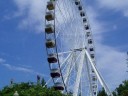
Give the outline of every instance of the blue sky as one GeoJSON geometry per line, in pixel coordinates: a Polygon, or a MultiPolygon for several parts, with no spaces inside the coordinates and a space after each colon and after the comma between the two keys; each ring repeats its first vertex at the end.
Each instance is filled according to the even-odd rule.
{"type": "MultiPolygon", "coordinates": [[[[36,82],[36,75],[39,74],[46,79],[50,78],[49,77],[49,71],[46,59],[46,52],[44,44],[44,34],[43,30],[44,26],[44,19],[43,19],[45,12],[46,0],[1,0],[0,3],[0,59],[0,89],[4,86],[9,84],[10,79],[14,79],[15,82],[28,81],[30,80],[36,82]]],[[[124,80],[127,79],[126,69],[126,52],[128,48],[128,42],[127,38],[128,34],[127,30],[128,28],[128,0],[121,1],[123,0],[117,0],[120,2],[116,2],[116,0],[92,0],[94,1],[88,0],[82,0],[85,4],[87,12],[94,36],[95,43],[97,54],[97,66],[103,76],[111,89],[113,89],[124,80]]]]}
{"type": "Polygon", "coordinates": [[[1,6],[0,10],[1,8],[0,18],[1,16],[0,23],[0,31],[1,29],[0,36],[0,70],[1,70],[0,74],[2,78],[0,78],[0,88],[4,86],[9,84],[10,79],[13,78],[15,82],[28,81],[30,80],[36,82],[36,76],[38,73],[43,76],[45,75],[42,75],[48,72],[48,71],[43,69],[48,69],[47,63],[44,61],[46,61],[44,41],[44,35],[43,33],[37,34],[35,29],[34,31],[32,27],[33,26],[23,29],[24,28],[19,28],[21,20],[26,17],[26,14],[24,14],[20,16],[16,16],[16,13],[18,9],[17,6],[14,1],[10,1],[6,0],[4,1],[0,1],[1,6]],[[8,5],[8,6],[6,5],[7,3],[8,5]]]}

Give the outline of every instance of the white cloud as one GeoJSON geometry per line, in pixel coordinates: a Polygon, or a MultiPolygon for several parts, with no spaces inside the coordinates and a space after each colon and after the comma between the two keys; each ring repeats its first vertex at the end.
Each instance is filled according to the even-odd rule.
{"type": "MultiPolygon", "coordinates": [[[[126,57],[124,52],[121,52],[115,48],[104,44],[101,42],[105,39],[109,39],[107,38],[103,38],[104,32],[108,32],[108,30],[106,26],[107,26],[107,23],[106,23],[102,21],[100,21],[97,19],[99,15],[99,11],[98,13],[93,7],[88,7],[87,11],[89,18],[89,20],[91,25],[92,31],[94,38],[96,49],[97,63],[97,67],[105,80],[109,86],[112,90],[120,84],[123,80],[128,79],[127,76],[126,69],[127,71],[126,66],[125,57],[126,59],[126,57]]],[[[116,25],[114,29],[116,30],[117,26],[116,28],[116,25]]]]}
{"type": "Polygon", "coordinates": [[[93,36],[94,34],[94,39],[98,41],[99,42],[101,42],[103,38],[102,34],[105,32],[109,31],[108,30],[108,29],[104,27],[106,27],[106,23],[102,22],[104,21],[99,21],[98,18],[99,14],[98,14],[97,10],[94,10],[93,7],[89,6],[91,7],[87,7],[87,13],[89,20],[92,30],[93,36]]]}
{"type": "Polygon", "coordinates": [[[0,64],[5,62],[6,60],[2,58],[0,58],[0,64]]]}
{"type": "Polygon", "coordinates": [[[113,30],[117,30],[118,29],[117,25],[113,25],[113,30]]]}
{"type": "Polygon", "coordinates": [[[18,10],[15,14],[15,16],[24,16],[24,17],[20,23],[19,24],[19,28],[25,29],[28,28],[33,30],[37,32],[38,34],[38,32],[42,32],[43,31],[42,27],[44,23],[43,24],[44,20],[45,8],[44,6],[47,4],[45,3],[49,0],[13,0],[16,5],[17,5],[18,9],[18,10]]]}
{"type": "Polygon", "coordinates": [[[105,7],[110,9],[114,9],[116,11],[120,11],[125,15],[123,16],[128,16],[128,0],[97,0],[101,7],[105,7]]]}
{"type": "MultiPolygon", "coordinates": [[[[30,66],[24,66],[24,65],[22,65],[23,67],[20,67],[20,66],[14,66],[14,65],[8,64],[6,63],[6,60],[2,58],[0,58],[0,65],[6,67],[8,69],[13,71],[21,71],[21,72],[30,73],[30,74],[34,74],[34,75],[46,76],[46,75],[44,75],[44,74],[40,73],[30,68],[30,66]],[[28,68],[29,67],[29,68],[28,68]]],[[[20,64],[19,64],[20,65],[20,64]]]]}
{"type": "MultiPolygon", "coordinates": [[[[23,1],[17,0],[13,0],[16,5],[17,5],[18,9],[19,10],[15,12],[14,17],[24,16],[24,18],[20,21],[19,26],[19,28],[23,29],[27,29],[28,28],[33,30],[37,32],[35,33],[39,33],[43,31],[44,31],[45,18],[46,6],[47,1],[50,1],[48,0],[22,0],[23,1]]],[[[56,23],[56,27],[58,24],[62,24],[68,22],[70,22],[68,21],[72,18],[71,14],[72,15],[71,13],[70,16],[66,9],[68,8],[67,7],[70,9],[67,9],[71,11],[72,10],[68,7],[69,5],[64,4],[58,1],[57,4],[58,11],[57,9],[56,11],[56,15],[57,13],[56,18],[58,19],[58,23],[56,23]],[[61,11],[63,12],[63,16],[61,16],[61,12],[60,11],[61,11]],[[66,18],[66,21],[63,19],[66,18]]],[[[71,2],[67,1],[65,1],[69,3],[71,2]]]]}
{"type": "Polygon", "coordinates": [[[115,87],[117,87],[120,83],[126,79],[128,79],[127,77],[126,68],[127,70],[125,60],[125,54],[123,52],[119,52],[119,51],[109,46],[104,45],[102,44],[98,44],[97,47],[97,66],[99,70],[100,68],[100,72],[105,79],[105,80],[108,84],[111,89],[115,89],[115,87]]]}
{"type": "MultiPolygon", "coordinates": [[[[94,7],[87,7],[87,13],[89,17],[89,20],[91,25],[92,31],[94,38],[96,49],[97,63],[97,67],[105,80],[105,81],[112,90],[120,84],[123,80],[128,79],[127,76],[126,69],[127,71],[126,63],[125,61],[126,57],[124,52],[120,52],[116,47],[113,47],[103,44],[102,41],[103,40],[105,39],[103,37],[104,33],[106,34],[110,32],[110,30],[108,30],[106,26],[110,23],[107,23],[107,24],[103,21],[100,21],[96,18],[101,17],[98,15],[100,15],[94,7]]],[[[115,30],[118,28],[116,27],[118,26],[114,25],[112,31],[113,29],[115,30]]],[[[107,3],[108,0],[106,0],[107,3]]]]}
{"type": "Polygon", "coordinates": [[[34,70],[29,68],[17,66],[14,66],[10,64],[2,63],[4,64],[0,64],[10,70],[15,71],[19,71],[32,74],[36,75],[45,76],[45,75],[34,70]]]}

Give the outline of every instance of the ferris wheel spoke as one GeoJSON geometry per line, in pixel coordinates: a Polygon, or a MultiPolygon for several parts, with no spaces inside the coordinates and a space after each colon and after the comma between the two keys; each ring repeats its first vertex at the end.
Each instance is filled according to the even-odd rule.
{"type": "MultiPolygon", "coordinates": [[[[66,22],[67,19],[65,18],[69,18],[67,17],[69,16],[64,16],[64,14],[61,9],[60,6],[60,5],[64,5],[61,3],[57,2],[57,6],[61,15],[60,17],[62,17],[64,22],[64,27],[67,28],[67,20],[66,22]],[[59,3],[59,4],[58,5],[58,3],[59,3]]],[[[55,38],[57,38],[60,32],[58,32],[57,37],[55,38]]],[[[65,14],[66,15],[66,12],[69,12],[67,11],[66,10],[65,14]]],[[[62,7],[65,8],[67,7],[62,7]]],[[[73,31],[72,29],[71,31],[73,31]]],[[[70,17],[71,17],[71,16],[70,15],[70,17]]],[[[58,21],[58,20],[57,19],[57,21],[58,21]]],[[[64,30],[63,29],[63,31],[64,31],[64,30]]]]}
{"type": "MultiPolygon", "coordinates": [[[[93,92],[92,85],[91,77],[89,68],[88,61],[89,60],[85,59],[86,65],[87,66],[85,66],[88,74],[86,75],[88,75],[89,85],[90,91],[89,89],[90,93],[89,91],[90,96],[93,96],[93,92]]],[[[86,58],[86,55],[85,56],[86,58]]]]}
{"type": "MultiPolygon", "coordinates": [[[[80,16],[79,12],[76,7],[76,9],[74,9],[73,10],[73,6],[75,8],[75,5],[73,0],[70,0],[71,3],[69,3],[73,5],[72,8],[73,17],[77,17],[73,19],[76,20],[82,21],[78,23],[77,21],[77,26],[75,30],[75,33],[76,37],[80,34],[83,35],[85,35],[84,30],[82,30],[84,29],[78,26],[83,26],[82,20],[81,19],[83,18],[79,18],[80,16]],[[82,34],[80,33],[84,33],[84,34],[82,34]],[[79,33],[77,32],[81,32],[79,33]],[[76,14],[77,14],[77,15],[76,16],[76,14]],[[80,30],[80,28],[81,28],[81,29],[80,30]]],[[[82,40],[79,39],[80,37],[77,39],[76,40],[76,44],[81,43],[80,41],[82,40]]],[[[71,6],[71,5],[70,4],[70,6],[71,6]]],[[[85,39],[84,40],[85,42],[85,39]]]]}
{"type": "Polygon", "coordinates": [[[73,96],[77,96],[78,94],[79,87],[81,75],[82,74],[82,70],[84,62],[85,52],[85,50],[82,51],[84,52],[82,52],[79,64],[80,64],[78,68],[77,76],[75,82],[74,89],[73,96]]]}
{"type": "Polygon", "coordinates": [[[58,55],[62,55],[72,53],[74,51],[68,51],[64,52],[59,52],[58,55]]]}
{"type": "MultiPolygon", "coordinates": [[[[65,31],[63,27],[61,25],[60,29],[56,29],[56,40],[60,32],[65,31]]],[[[57,18],[55,18],[56,20],[56,26],[60,26],[61,24],[57,18]]],[[[65,29],[66,27],[66,25],[64,24],[65,29]]]]}
{"type": "Polygon", "coordinates": [[[97,69],[90,56],[88,52],[86,51],[88,50],[85,51],[88,58],[90,62],[90,63],[94,70],[101,84],[105,90],[107,92],[108,96],[113,96],[106,84],[100,74],[97,69]]]}
{"type": "MultiPolygon", "coordinates": [[[[75,19],[73,19],[77,16],[71,16],[71,13],[73,13],[74,9],[72,10],[71,4],[68,0],[68,3],[65,2],[64,5],[66,7],[64,7],[66,11],[66,8],[71,21],[71,23],[68,27],[70,26],[71,29],[70,30],[75,34],[79,31],[77,30],[73,31],[74,28],[73,25],[75,19]],[[70,13],[68,10],[70,10],[71,9],[70,13]],[[68,4],[69,2],[70,4],[71,5],[68,4]],[[69,6],[70,6],[70,7],[69,8],[69,6]]],[[[78,40],[80,39],[75,39],[75,41],[78,40]]],[[[76,35],[75,37],[77,37],[76,35]]],[[[67,15],[67,17],[68,17],[68,16],[67,15]]],[[[77,28],[76,27],[76,29],[77,29],[77,28]]],[[[76,44],[77,44],[77,43],[76,42],[76,44]]]]}
{"type": "Polygon", "coordinates": [[[74,5],[72,1],[68,0],[69,3],[67,3],[69,9],[70,8],[71,9],[69,13],[70,17],[73,17],[71,19],[71,28],[72,28],[76,29],[74,31],[74,37],[76,38],[75,41],[75,46],[74,46],[76,49],[76,45],[78,49],[79,46],[76,44],[78,44],[82,43],[79,41],[81,41],[79,36],[77,35],[81,35],[82,31],[81,31],[79,26],[80,26],[79,22],[77,21],[80,21],[81,17],[80,19],[78,13],[73,7],[73,5],[74,5]],[[75,25],[77,23],[78,26],[74,27],[74,23],[75,25]],[[72,16],[71,15],[72,13],[72,16]]]}
{"type": "Polygon", "coordinates": [[[73,60],[74,59],[74,55],[72,56],[72,59],[71,62],[69,62],[69,64],[68,64],[66,72],[65,72],[66,74],[64,75],[64,78],[65,78],[65,84],[67,85],[67,82],[69,79],[70,78],[70,75],[78,59],[79,59],[80,56],[82,53],[79,53],[78,57],[75,60],[73,60]],[[74,62],[73,62],[74,61],[74,62]]]}
{"type": "Polygon", "coordinates": [[[72,54],[72,57],[70,57],[70,61],[69,59],[66,63],[65,61],[65,67],[64,65],[62,69],[61,67],[62,72],[64,73],[68,73],[68,75],[67,76],[63,75],[65,83],[65,84],[69,90],[69,86],[66,82],[66,78],[68,82],[71,78],[70,76],[71,74],[72,69],[73,70],[75,63],[79,58],[82,53],[81,52],[75,60],[75,62],[71,62],[73,61],[71,60],[75,58],[71,58],[74,56],[72,54]],[[68,66],[71,66],[70,71],[67,69],[65,69],[70,67],[68,66]],[[66,70],[68,71],[65,71],[66,70]],[[67,77],[68,77],[68,78],[67,79],[67,77]],[[70,78],[70,79],[69,80],[69,78],[70,78]]]}
{"type": "Polygon", "coordinates": [[[62,67],[65,63],[66,61],[67,63],[70,59],[73,53],[70,53],[65,59],[65,61],[64,59],[60,66],[62,67]]]}

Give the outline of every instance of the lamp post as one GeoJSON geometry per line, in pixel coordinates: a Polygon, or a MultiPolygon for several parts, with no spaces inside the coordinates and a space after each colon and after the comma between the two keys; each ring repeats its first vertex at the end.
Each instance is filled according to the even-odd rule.
{"type": "Polygon", "coordinates": [[[18,92],[16,90],[13,96],[19,96],[18,92]]]}
{"type": "Polygon", "coordinates": [[[41,76],[37,75],[37,85],[40,85],[40,77],[41,76]]]}
{"type": "MultiPolygon", "coordinates": [[[[128,68],[128,53],[127,51],[127,56],[126,60],[127,66],[128,68]]],[[[126,71],[127,73],[128,71],[128,70],[126,71]]]]}
{"type": "Polygon", "coordinates": [[[13,88],[13,85],[14,83],[12,78],[10,81],[10,88],[13,88]]]}

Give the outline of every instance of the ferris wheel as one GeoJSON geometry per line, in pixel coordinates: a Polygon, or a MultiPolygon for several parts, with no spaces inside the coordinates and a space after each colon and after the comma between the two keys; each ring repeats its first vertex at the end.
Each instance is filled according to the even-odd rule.
{"type": "Polygon", "coordinates": [[[98,86],[98,80],[102,86],[105,90],[108,95],[108,96],[112,96],[112,95],[108,88],[103,79],[99,73],[96,67],[95,51],[94,42],[91,30],[85,9],[82,4],[83,4],[82,1],[78,0],[51,0],[47,2],[45,18],[45,29],[46,49],[48,58],[47,58],[49,65],[50,71],[50,75],[53,81],[55,90],[58,90],[66,94],[71,94],[74,96],[97,96],[98,86]]]}

